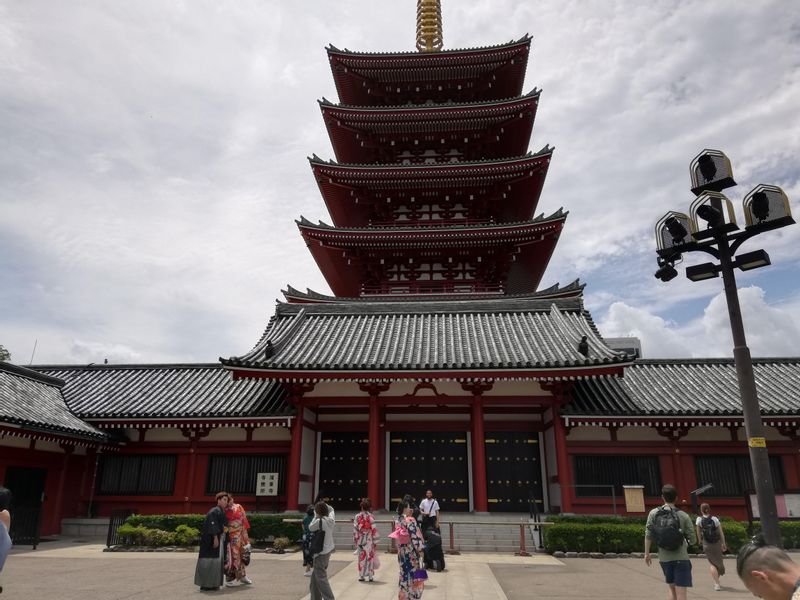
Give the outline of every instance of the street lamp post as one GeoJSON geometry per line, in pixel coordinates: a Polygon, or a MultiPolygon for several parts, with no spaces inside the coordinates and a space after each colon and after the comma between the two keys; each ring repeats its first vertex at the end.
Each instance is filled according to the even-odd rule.
{"type": "Polygon", "coordinates": [[[743,202],[746,225],[744,231],[739,231],[731,202],[720,191],[735,185],[729,160],[723,153],[715,150],[704,150],[691,162],[692,190],[697,196],[688,213],[668,212],[656,225],[659,270],[654,275],[662,281],[669,281],[678,275],[674,265],[681,261],[683,253],[698,251],[709,254],[720,262],[686,267],[686,276],[694,282],[722,275],[734,346],[733,353],[743,410],[743,416],[763,535],[768,544],[781,545],[775,495],[749,348],[747,346],[735,278],[734,269],[748,270],[771,264],[768,254],[761,250],[735,256],[736,251],[748,239],[758,234],[794,223],[787,198],[781,189],[770,185],[759,185],[746,195],[743,202]]]}

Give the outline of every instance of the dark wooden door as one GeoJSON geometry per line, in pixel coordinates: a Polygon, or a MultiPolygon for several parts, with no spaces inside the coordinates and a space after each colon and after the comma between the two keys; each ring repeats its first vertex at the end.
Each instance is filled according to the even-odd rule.
{"type": "Polygon", "coordinates": [[[357,510],[361,499],[367,495],[368,461],[368,436],[366,432],[348,432],[346,433],[321,433],[319,478],[319,492],[325,495],[335,510],[357,510]]]}
{"type": "Polygon", "coordinates": [[[529,499],[535,500],[539,512],[543,512],[544,508],[540,451],[538,434],[531,432],[486,432],[485,437],[488,505],[490,512],[529,512],[529,499]]]}
{"type": "Polygon", "coordinates": [[[392,432],[390,436],[390,487],[391,509],[406,494],[410,494],[420,501],[425,495],[426,489],[431,489],[439,503],[441,510],[445,512],[469,511],[469,488],[467,442],[466,432],[392,432]]]}
{"type": "Polygon", "coordinates": [[[47,470],[42,468],[14,467],[8,467],[6,472],[4,486],[12,492],[11,515],[11,525],[10,536],[16,545],[38,545],[41,511],[47,474],[47,470]]]}

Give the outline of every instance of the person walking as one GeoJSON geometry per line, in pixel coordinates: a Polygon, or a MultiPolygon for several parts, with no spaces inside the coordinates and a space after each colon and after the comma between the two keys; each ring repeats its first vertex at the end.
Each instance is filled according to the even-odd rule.
{"type": "Polygon", "coordinates": [[[249,556],[251,549],[248,532],[250,525],[244,508],[239,504],[235,502],[233,495],[229,495],[229,500],[225,512],[228,525],[228,546],[226,566],[226,586],[232,587],[238,584],[251,585],[252,581],[246,574],[246,563],[249,563],[249,556]]]}
{"type": "Polygon", "coordinates": [[[224,560],[226,556],[226,533],[227,521],[225,513],[229,497],[227,492],[220,492],[215,495],[216,506],[209,510],[206,516],[201,533],[198,562],[197,562],[194,583],[200,587],[201,591],[210,591],[219,589],[223,585],[224,577],[224,560]]]}
{"type": "Polygon", "coordinates": [[[315,514],[314,505],[309,505],[306,510],[306,514],[302,521],[303,531],[302,542],[303,564],[305,569],[304,576],[309,577],[311,576],[313,565],[313,557],[310,545],[312,533],[309,529],[309,525],[313,519],[315,514]]]}
{"type": "Polygon", "coordinates": [[[11,516],[9,510],[12,497],[11,493],[7,488],[0,486],[0,594],[3,590],[2,581],[2,574],[5,562],[13,544],[10,535],[11,516]]]}
{"type": "Polygon", "coordinates": [[[335,516],[333,508],[323,500],[319,500],[315,505],[315,515],[309,525],[309,532],[324,532],[322,548],[318,551],[314,548],[314,542],[312,538],[313,568],[310,578],[310,600],[335,600],[328,578],[327,569],[331,554],[335,548],[334,540],[335,516]]]}
{"type": "Polygon", "coordinates": [[[701,516],[697,517],[695,524],[697,539],[702,542],[703,550],[710,565],[709,569],[714,583],[714,591],[721,591],[720,578],[725,574],[725,570],[723,553],[727,551],[727,546],[722,525],[719,519],[711,514],[711,509],[709,503],[703,503],[700,507],[701,516]]]}
{"type": "Polygon", "coordinates": [[[426,491],[426,497],[422,501],[419,508],[422,519],[421,522],[422,532],[423,536],[430,527],[439,533],[439,516],[440,510],[438,502],[435,498],[431,489],[426,491]]]}
{"type": "Polygon", "coordinates": [[[374,579],[374,572],[378,565],[378,560],[376,554],[376,543],[379,536],[371,510],[371,502],[369,498],[363,498],[360,504],[361,511],[355,517],[353,521],[353,535],[357,553],[358,580],[363,581],[367,578],[371,583],[374,579]]]}
{"type": "Polygon", "coordinates": [[[664,505],[650,511],[647,520],[644,545],[644,560],[649,567],[652,562],[650,551],[653,541],[658,545],[658,559],[669,589],[669,599],[674,600],[686,600],[688,587],[692,587],[692,567],[688,554],[688,545],[697,543],[695,531],[690,518],[686,513],[676,508],[677,490],[672,484],[662,486],[662,497],[664,505]]]}
{"type": "Polygon", "coordinates": [[[414,505],[411,501],[404,499],[398,506],[397,512],[399,516],[395,530],[390,536],[396,540],[399,571],[399,587],[398,600],[419,600],[422,596],[424,589],[424,581],[428,577],[423,567],[423,557],[424,541],[414,515],[414,505]]]}

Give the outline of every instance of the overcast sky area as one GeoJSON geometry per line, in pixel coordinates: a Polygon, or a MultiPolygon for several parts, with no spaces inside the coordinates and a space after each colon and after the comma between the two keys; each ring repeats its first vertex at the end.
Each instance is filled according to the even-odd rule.
{"type": "MultiPolygon", "coordinates": [[[[285,285],[330,292],[295,226],[295,218],[330,221],[305,157],[334,158],[316,99],[337,99],[324,48],[328,44],[364,51],[413,50],[416,2],[391,0],[53,2],[0,0],[0,340],[18,364],[41,363],[210,362],[247,351],[259,338],[285,285]]],[[[445,48],[500,44],[530,33],[534,39],[524,89],[543,89],[530,149],[553,145],[556,149],[538,209],[548,214],[563,206],[570,216],[541,286],[581,279],[586,285],[586,302],[604,336],[638,335],[646,357],[730,356],[732,344],[720,279],[691,284],[682,274],[667,285],[656,280],[653,225],[668,209],[687,211],[691,199],[688,163],[703,147],[723,150],[731,158],[738,186],[727,191],[742,221],[741,198],[758,182],[782,186],[800,215],[800,11],[794,1],[685,1],[443,0],[445,48]]],[[[755,356],[800,356],[800,226],[790,226],[749,241],[742,250],[767,249],[772,267],[737,274],[750,346],[755,356]]]]}

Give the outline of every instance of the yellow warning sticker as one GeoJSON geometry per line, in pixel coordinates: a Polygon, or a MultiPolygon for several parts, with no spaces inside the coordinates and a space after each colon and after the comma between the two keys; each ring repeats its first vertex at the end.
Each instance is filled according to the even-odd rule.
{"type": "Polygon", "coordinates": [[[748,439],[748,443],[749,447],[758,448],[766,448],[766,439],[763,437],[752,437],[748,439]]]}

